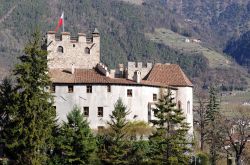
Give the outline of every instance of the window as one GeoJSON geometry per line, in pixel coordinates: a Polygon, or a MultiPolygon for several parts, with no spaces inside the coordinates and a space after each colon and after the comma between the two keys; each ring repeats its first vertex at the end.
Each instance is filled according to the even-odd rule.
{"type": "Polygon", "coordinates": [[[132,97],[132,89],[127,89],[127,95],[128,97],[132,97]]]}
{"type": "Polygon", "coordinates": [[[56,87],[55,85],[52,85],[50,89],[51,93],[55,93],[56,87]]]}
{"type": "Polygon", "coordinates": [[[98,107],[98,115],[97,113],[98,117],[103,117],[103,107],[98,107]]]}
{"type": "Polygon", "coordinates": [[[153,94],[153,101],[157,101],[157,94],[153,94]]]}
{"type": "Polygon", "coordinates": [[[73,47],[75,47],[75,44],[73,44],[73,47]]]}
{"type": "Polygon", "coordinates": [[[69,85],[68,88],[68,93],[73,93],[74,90],[73,85],[69,85]]]}
{"type": "Polygon", "coordinates": [[[111,92],[111,86],[109,84],[107,87],[107,92],[111,92]]]}
{"type": "Polygon", "coordinates": [[[52,110],[56,110],[56,106],[51,107],[54,109],[52,110]]]}
{"type": "Polygon", "coordinates": [[[64,53],[63,47],[62,46],[58,46],[57,51],[60,53],[64,53]]]}
{"type": "Polygon", "coordinates": [[[89,115],[89,107],[83,107],[83,115],[86,117],[90,116],[89,115]]]}
{"type": "Polygon", "coordinates": [[[85,54],[90,54],[90,48],[86,47],[85,50],[85,54]]]}
{"type": "Polygon", "coordinates": [[[92,93],[92,86],[87,86],[86,89],[87,94],[88,93],[92,93]]]}
{"type": "Polygon", "coordinates": [[[181,101],[178,101],[178,105],[177,103],[178,109],[181,109],[181,101]]]}
{"type": "Polygon", "coordinates": [[[188,101],[187,104],[187,112],[189,115],[190,111],[190,101],[188,101]]]}

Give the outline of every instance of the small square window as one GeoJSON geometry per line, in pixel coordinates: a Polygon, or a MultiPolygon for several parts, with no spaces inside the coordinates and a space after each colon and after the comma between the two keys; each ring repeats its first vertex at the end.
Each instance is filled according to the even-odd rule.
{"type": "Polygon", "coordinates": [[[86,89],[87,93],[92,93],[92,86],[87,86],[86,89]]]}
{"type": "Polygon", "coordinates": [[[153,94],[153,101],[157,101],[157,94],[153,94]]]}
{"type": "Polygon", "coordinates": [[[83,107],[83,115],[86,117],[90,116],[89,115],[89,107],[83,107]]]}
{"type": "Polygon", "coordinates": [[[54,109],[52,110],[56,110],[56,106],[51,107],[54,109]]]}
{"type": "Polygon", "coordinates": [[[111,92],[111,86],[109,84],[107,87],[107,92],[111,92]]]}
{"type": "Polygon", "coordinates": [[[132,97],[132,89],[127,89],[127,95],[128,97],[132,97]]]}
{"type": "Polygon", "coordinates": [[[103,107],[98,107],[98,117],[103,117],[103,107]]]}
{"type": "Polygon", "coordinates": [[[73,85],[69,85],[68,88],[68,93],[73,93],[74,91],[73,85]]]}
{"type": "Polygon", "coordinates": [[[56,87],[55,85],[52,85],[50,89],[51,93],[55,93],[56,87]]]}

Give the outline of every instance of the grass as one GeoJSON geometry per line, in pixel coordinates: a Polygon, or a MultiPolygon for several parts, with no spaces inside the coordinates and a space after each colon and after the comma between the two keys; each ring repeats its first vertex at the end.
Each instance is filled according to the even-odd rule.
{"type": "Polygon", "coordinates": [[[230,67],[231,65],[231,61],[225,56],[211,49],[207,48],[203,46],[199,43],[189,42],[190,43],[185,42],[186,37],[173,32],[173,31],[163,28],[157,28],[159,29],[155,29],[154,33],[146,33],[145,35],[151,40],[158,43],[162,43],[171,47],[175,49],[177,49],[184,52],[198,53],[202,53],[209,61],[209,65],[211,68],[222,67],[230,67]]]}

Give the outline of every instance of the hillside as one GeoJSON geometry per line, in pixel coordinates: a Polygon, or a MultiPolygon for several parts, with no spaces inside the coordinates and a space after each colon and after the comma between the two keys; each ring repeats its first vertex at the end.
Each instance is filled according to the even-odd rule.
{"type": "Polygon", "coordinates": [[[240,64],[248,67],[249,70],[250,68],[247,66],[250,66],[250,31],[247,32],[243,34],[239,37],[231,40],[232,41],[229,41],[224,51],[225,53],[229,54],[240,64]]]}
{"type": "MultiPolygon", "coordinates": [[[[222,41],[216,39],[217,35],[213,35],[213,27],[206,27],[214,18],[213,12],[202,20],[200,16],[196,17],[200,12],[190,10],[192,6],[187,5],[188,1],[183,0],[183,5],[186,6],[181,12],[178,1],[154,0],[134,1],[123,1],[109,0],[105,1],[95,0],[79,0],[73,1],[59,0],[46,0],[42,1],[36,0],[31,1],[27,0],[22,0],[17,2],[13,0],[8,1],[0,0],[0,65],[5,70],[11,68],[17,62],[16,57],[22,53],[22,49],[33,31],[38,27],[44,34],[49,30],[54,30],[62,11],[65,13],[65,30],[75,34],[78,32],[90,32],[93,28],[97,27],[101,34],[101,55],[102,61],[111,67],[115,67],[118,63],[125,63],[128,61],[142,61],[167,63],[176,63],[180,65],[191,78],[193,82],[205,87],[214,81],[220,85],[226,85],[228,89],[232,89],[229,86],[233,80],[233,85],[240,89],[246,88],[247,84],[246,78],[239,78],[233,77],[228,73],[239,72],[245,77],[245,72],[243,68],[227,67],[227,63],[231,63],[231,61],[213,50],[215,47],[220,52],[222,48],[219,43],[227,43],[226,39],[222,41]],[[209,50],[205,50],[207,53],[195,51],[185,51],[162,42],[156,42],[148,38],[145,34],[152,34],[160,28],[169,29],[175,32],[189,37],[200,38],[202,39],[204,46],[210,46],[209,50]],[[223,77],[223,84],[220,76],[215,76],[221,73],[225,73],[223,77]],[[199,24],[193,22],[204,22],[199,24]],[[214,66],[220,65],[219,68],[214,66]],[[209,75],[213,75],[211,79],[209,75]]],[[[210,10],[210,8],[203,8],[209,4],[207,0],[203,2],[198,1],[194,3],[195,6],[200,5],[203,10],[210,10]]],[[[231,2],[225,2],[224,8],[220,9],[223,14],[226,10],[231,4],[231,2]]],[[[242,6],[243,3],[236,3],[242,6]]],[[[218,35],[222,38],[226,36],[218,35]]]]}

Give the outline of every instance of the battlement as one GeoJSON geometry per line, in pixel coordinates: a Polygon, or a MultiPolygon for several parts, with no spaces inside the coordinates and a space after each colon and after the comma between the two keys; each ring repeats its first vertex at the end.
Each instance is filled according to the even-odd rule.
{"type": "Polygon", "coordinates": [[[48,57],[49,62],[48,63],[48,67],[51,68],[60,68],[64,69],[71,68],[71,65],[74,64],[75,68],[90,69],[94,68],[100,61],[100,36],[98,31],[96,28],[96,30],[89,35],[88,35],[84,33],[80,33],[79,32],[77,36],[71,36],[70,32],[63,32],[59,34],[56,34],[55,31],[51,31],[47,32],[47,51],[49,52],[48,57]]]}
{"type": "Polygon", "coordinates": [[[152,63],[147,63],[143,64],[142,62],[128,62],[127,78],[133,80],[134,78],[134,73],[139,71],[140,73],[140,77],[141,79],[145,77],[149,72],[152,68],[152,63]]]}
{"type": "Polygon", "coordinates": [[[61,32],[61,34],[56,34],[56,32],[54,31],[51,31],[47,32],[47,35],[49,42],[54,41],[65,41],[73,43],[81,42],[82,44],[82,42],[87,43],[89,44],[94,43],[95,38],[99,38],[100,37],[99,33],[95,32],[94,32],[90,35],[88,35],[84,33],[78,33],[78,35],[76,36],[71,36],[70,32],[61,32]]]}
{"type": "Polygon", "coordinates": [[[102,63],[98,63],[96,67],[96,69],[107,77],[108,77],[110,73],[109,72],[108,67],[102,63]]]}
{"type": "Polygon", "coordinates": [[[151,70],[152,66],[152,63],[147,63],[143,64],[142,62],[128,62],[128,68],[138,68],[136,69],[141,68],[150,68],[151,70]]]}

